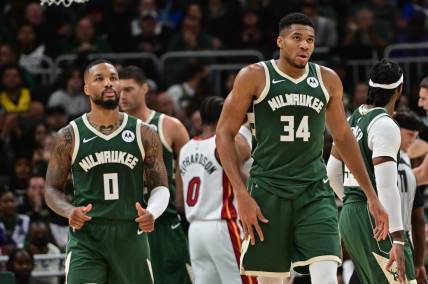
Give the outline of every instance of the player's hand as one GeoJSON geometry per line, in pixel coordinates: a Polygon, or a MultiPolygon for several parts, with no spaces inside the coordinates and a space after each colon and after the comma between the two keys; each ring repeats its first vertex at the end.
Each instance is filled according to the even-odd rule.
{"type": "Polygon", "coordinates": [[[395,261],[397,265],[397,270],[399,283],[405,284],[405,278],[406,280],[405,273],[405,268],[404,249],[404,245],[398,244],[393,244],[392,248],[390,252],[390,257],[387,263],[385,268],[389,271],[391,271],[391,270],[392,265],[395,261]]]}
{"type": "Polygon", "coordinates": [[[68,218],[69,224],[73,229],[73,230],[77,230],[81,228],[84,224],[86,222],[92,219],[92,217],[88,216],[87,213],[91,211],[92,207],[91,203],[87,204],[89,205],[79,207],[75,207],[70,213],[68,218]]]}
{"type": "Polygon", "coordinates": [[[415,268],[415,272],[416,276],[417,284],[428,284],[428,282],[426,272],[424,265],[420,265],[422,266],[416,266],[415,268]]]}
{"type": "Polygon", "coordinates": [[[241,190],[243,191],[237,193],[238,214],[243,228],[246,240],[250,235],[251,244],[254,245],[255,243],[255,233],[254,235],[253,226],[256,231],[258,235],[260,240],[263,241],[264,237],[263,233],[259,225],[258,220],[264,223],[268,223],[268,221],[263,215],[259,207],[253,198],[249,194],[246,190],[241,190]]]}
{"type": "Polygon", "coordinates": [[[155,220],[152,214],[147,210],[143,208],[139,202],[136,203],[137,216],[138,216],[135,220],[139,225],[139,229],[144,232],[152,232],[154,229],[154,224],[155,220]]]}
{"type": "Polygon", "coordinates": [[[387,237],[389,230],[389,222],[388,215],[383,207],[377,198],[372,199],[374,200],[368,200],[368,207],[370,212],[373,216],[375,220],[375,225],[376,225],[373,231],[374,237],[377,240],[383,240],[387,237]]]}

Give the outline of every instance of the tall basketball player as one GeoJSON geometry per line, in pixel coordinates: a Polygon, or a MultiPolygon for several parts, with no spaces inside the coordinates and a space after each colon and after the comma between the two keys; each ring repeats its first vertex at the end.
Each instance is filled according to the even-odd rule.
{"type": "Polygon", "coordinates": [[[346,121],[342,101],[343,88],[339,77],[331,69],[309,62],[315,44],[314,25],[304,14],[292,13],[280,20],[277,41],[280,52],[280,59],[256,63],[242,69],[236,77],[233,88],[226,101],[217,128],[217,148],[224,168],[231,182],[237,198],[238,210],[245,234],[250,236],[251,246],[245,247],[241,272],[247,275],[258,275],[261,283],[281,283],[282,279],[289,276],[291,267],[298,272],[311,274],[312,284],[337,283],[336,275],[337,267],[340,262],[340,245],[337,221],[337,210],[333,194],[329,186],[325,166],[322,159],[323,137],[326,121],[331,131],[333,138],[345,161],[360,182],[368,199],[369,207],[377,222],[375,236],[380,239],[386,238],[388,230],[388,218],[377,197],[369,179],[356,142],[346,121]],[[253,147],[253,162],[249,182],[249,193],[240,176],[237,152],[233,142],[247,111],[252,108],[248,117],[256,143],[253,147]],[[259,239],[256,243],[256,232],[259,239]]]}
{"type": "MultiPolygon", "coordinates": [[[[209,97],[202,102],[200,109],[203,131],[201,136],[192,139],[181,150],[179,163],[180,171],[183,181],[183,193],[186,217],[190,223],[189,234],[189,242],[191,261],[195,277],[196,284],[208,283],[213,284],[230,284],[255,283],[255,279],[245,276],[240,276],[239,266],[241,243],[241,231],[237,221],[236,200],[229,181],[218,158],[215,141],[215,129],[223,105],[224,99],[220,97],[209,97]]],[[[236,146],[239,152],[241,166],[250,156],[250,149],[247,142],[243,136],[238,134],[236,146]]]]}
{"type": "Polygon", "coordinates": [[[96,60],[88,65],[84,73],[84,90],[91,103],[91,111],[73,121],[59,132],[47,172],[45,198],[48,206],[58,214],[68,219],[71,227],[67,246],[66,269],[66,282],[71,284],[92,283],[122,283],[126,284],[145,283],[153,283],[148,242],[146,232],[153,231],[155,219],[161,215],[168,205],[169,195],[167,175],[162,156],[162,146],[155,131],[135,118],[118,111],[120,87],[118,73],[115,67],[108,60],[96,60]],[[70,172],[74,188],[74,197],[72,203],[68,202],[62,191],[70,172]],[[147,208],[142,208],[144,182],[150,193],[147,208]]]}

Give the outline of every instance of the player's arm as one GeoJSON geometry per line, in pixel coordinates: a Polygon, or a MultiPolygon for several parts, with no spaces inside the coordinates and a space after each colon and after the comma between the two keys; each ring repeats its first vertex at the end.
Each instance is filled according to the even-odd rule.
{"type": "Polygon", "coordinates": [[[376,226],[374,233],[376,239],[385,239],[388,233],[388,217],[385,211],[379,201],[367,173],[358,145],[346,120],[345,113],[342,101],[343,91],[343,87],[339,78],[335,72],[322,66],[322,77],[330,96],[329,102],[327,106],[326,117],[326,123],[329,128],[338,152],[340,156],[357,180],[364,192],[367,198],[370,211],[375,216],[376,226]]]}
{"type": "Polygon", "coordinates": [[[84,207],[75,207],[68,201],[63,191],[64,186],[67,180],[71,167],[71,156],[73,152],[74,139],[73,135],[72,126],[68,125],[59,131],[56,137],[55,142],[49,163],[46,175],[45,199],[46,203],[55,213],[68,219],[70,225],[75,229],[80,229],[86,221],[90,221],[91,217],[85,214],[91,210],[92,206],[90,203],[84,207]]]}
{"type": "Polygon", "coordinates": [[[344,195],[343,174],[343,163],[340,157],[340,155],[334,145],[332,147],[330,156],[327,165],[327,174],[332,188],[338,197],[339,199],[343,201],[345,194],[344,195]]]}
{"type": "Polygon", "coordinates": [[[412,236],[414,248],[413,252],[413,256],[416,278],[419,283],[428,283],[425,269],[424,265],[425,245],[425,223],[424,212],[423,195],[417,187],[416,191],[413,207],[411,219],[412,227],[412,236]]]}
{"type": "MultiPolygon", "coordinates": [[[[239,160],[240,169],[242,169],[245,163],[251,156],[251,147],[248,143],[245,137],[240,133],[238,133],[235,138],[235,146],[238,154],[239,160]]],[[[249,173],[240,170],[241,176],[244,181],[247,181],[249,173]]]]}
{"type": "Polygon", "coordinates": [[[413,172],[416,178],[417,184],[418,185],[424,185],[428,184],[428,154],[426,154],[424,159],[422,163],[417,167],[413,169],[413,172]]]}
{"type": "Polygon", "coordinates": [[[253,225],[261,240],[265,239],[257,220],[267,222],[261,212],[259,207],[249,194],[241,176],[240,167],[239,154],[235,145],[235,138],[244,120],[247,111],[254,97],[261,92],[261,90],[265,85],[264,67],[259,64],[254,64],[241,69],[237,76],[232,90],[226,99],[217,125],[216,134],[216,146],[223,167],[232,185],[238,204],[238,213],[243,226],[245,237],[251,236],[251,243],[254,244],[255,240],[253,232],[253,225]]]}
{"type": "Polygon", "coordinates": [[[170,117],[166,117],[164,121],[166,133],[172,133],[172,148],[174,153],[175,165],[175,178],[176,194],[175,198],[176,202],[176,207],[179,212],[184,212],[183,184],[178,164],[179,160],[179,154],[181,149],[189,140],[189,135],[185,127],[178,119],[170,117]]]}
{"type": "Polygon", "coordinates": [[[164,212],[168,205],[170,195],[168,185],[167,172],[163,160],[162,144],[161,143],[158,135],[149,125],[141,125],[141,134],[142,142],[145,154],[144,161],[144,172],[146,179],[146,183],[150,196],[147,203],[147,207],[145,210],[138,202],[136,203],[137,215],[138,215],[135,221],[139,223],[139,227],[142,231],[147,232],[153,231],[154,227],[154,221],[164,212]]]}

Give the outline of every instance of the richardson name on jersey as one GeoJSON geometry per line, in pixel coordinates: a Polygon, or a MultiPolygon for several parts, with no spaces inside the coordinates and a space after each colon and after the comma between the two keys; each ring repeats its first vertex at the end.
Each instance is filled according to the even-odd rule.
{"type": "Polygon", "coordinates": [[[183,160],[181,165],[180,170],[183,175],[186,173],[187,167],[193,164],[198,164],[204,167],[205,170],[210,174],[211,174],[217,170],[217,167],[213,164],[214,163],[208,160],[210,159],[201,153],[196,153],[188,156],[183,160]]]}
{"type": "Polygon", "coordinates": [[[84,171],[87,172],[92,168],[96,166],[101,164],[114,163],[118,163],[123,164],[127,166],[132,169],[133,169],[139,160],[138,158],[129,153],[121,151],[103,151],[88,155],[79,162],[79,164],[84,171]]]}
{"type": "Polygon", "coordinates": [[[309,95],[303,94],[295,94],[291,93],[293,94],[288,94],[278,95],[268,100],[269,105],[273,111],[274,111],[282,107],[289,106],[302,106],[309,107],[313,109],[319,114],[325,104],[317,98],[309,95]]]}

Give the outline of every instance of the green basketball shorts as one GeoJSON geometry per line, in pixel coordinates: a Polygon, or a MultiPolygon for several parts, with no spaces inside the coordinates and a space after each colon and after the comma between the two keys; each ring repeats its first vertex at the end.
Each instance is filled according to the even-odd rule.
{"type": "Polygon", "coordinates": [[[257,237],[256,244],[251,247],[249,240],[245,241],[241,258],[241,274],[253,276],[280,277],[284,278],[289,276],[291,268],[300,273],[309,274],[309,265],[318,261],[329,260],[341,263],[340,239],[338,231],[337,209],[333,192],[328,183],[320,181],[309,186],[294,200],[285,199],[277,196],[261,188],[256,184],[250,184],[251,194],[256,201],[265,217],[270,221],[266,224],[259,222],[265,239],[262,243],[257,237]]]}
{"type": "Polygon", "coordinates": [[[94,220],[85,223],[81,229],[74,232],[70,229],[67,247],[66,268],[66,284],[73,284],[91,283],[102,284],[133,284],[137,283],[146,284],[153,284],[153,279],[151,270],[150,255],[147,233],[137,234],[138,224],[133,221],[126,221],[94,220]]]}
{"type": "MultiPolygon", "coordinates": [[[[346,203],[341,211],[339,223],[340,232],[343,240],[345,249],[349,254],[355,266],[359,279],[362,284],[370,284],[375,283],[377,284],[398,283],[398,275],[395,270],[389,271],[385,269],[385,265],[389,258],[389,252],[392,246],[392,238],[388,237],[385,241],[375,241],[373,234],[373,228],[375,225],[373,220],[369,213],[366,201],[357,201],[359,202],[346,203]]],[[[412,252],[410,242],[407,236],[404,250],[406,266],[406,277],[409,283],[416,283],[413,262],[412,252]]]]}

